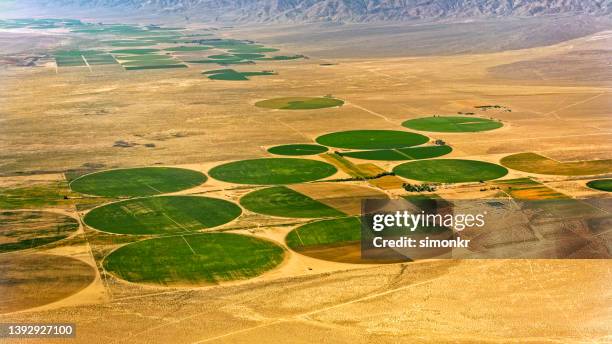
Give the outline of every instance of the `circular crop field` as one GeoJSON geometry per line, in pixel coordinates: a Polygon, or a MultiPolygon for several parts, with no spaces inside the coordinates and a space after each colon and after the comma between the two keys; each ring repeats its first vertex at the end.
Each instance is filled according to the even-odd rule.
{"type": "Polygon", "coordinates": [[[415,160],[432,158],[442,156],[450,153],[453,149],[449,146],[444,145],[440,146],[433,146],[413,147],[393,149],[346,152],[342,152],[342,156],[347,156],[349,157],[367,160],[392,161],[411,160],[415,160]]]}
{"type": "Polygon", "coordinates": [[[504,176],[508,173],[507,169],[496,164],[486,162],[471,160],[449,159],[439,159],[437,160],[427,160],[408,162],[395,167],[393,171],[398,175],[406,178],[423,181],[449,183],[466,182],[473,182],[496,179],[504,176]]]}
{"type": "Polygon", "coordinates": [[[51,243],[66,238],[75,232],[79,227],[78,221],[71,217],[64,215],[51,212],[37,211],[2,211],[0,214],[0,253],[8,252],[32,248],[51,243]]]}
{"type": "Polygon", "coordinates": [[[501,122],[477,117],[455,116],[438,116],[434,117],[428,117],[409,120],[402,123],[403,126],[415,130],[435,132],[472,132],[487,131],[497,129],[503,126],[501,122]]]}
{"type": "Polygon", "coordinates": [[[216,227],[234,220],[241,214],[241,209],[236,204],[220,199],[196,196],[160,196],[156,197],[140,198],[117,202],[95,208],[85,215],[84,222],[89,226],[105,232],[121,234],[134,234],[139,235],[187,233],[207,228],[216,227]]]}
{"type": "Polygon", "coordinates": [[[158,167],[146,167],[144,168],[119,169],[97,172],[88,174],[74,180],[69,184],[72,190],[85,194],[109,197],[125,197],[148,196],[179,191],[197,186],[203,183],[207,180],[206,176],[200,172],[180,168],[158,167]]]}
{"type": "Polygon", "coordinates": [[[345,102],[339,99],[324,97],[286,97],[284,98],[278,98],[261,101],[255,103],[255,106],[265,108],[273,109],[296,110],[321,109],[321,108],[338,107],[343,105],[345,102]]]}
{"type": "Polygon", "coordinates": [[[408,147],[420,145],[429,141],[428,137],[418,134],[409,132],[389,130],[354,130],[350,131],[336,132],[319,136],[316,140],[319,144],[332,147],[350,149],[391,149],[408,147]]]}
{"type": "Polygon", "coordinates": [[[587,183],[587,186],[593,189],[595,189],[603,191],[612,192],[612,179],[601,179],[599,180],[594,180],[587,183]]]}
{"type": "Polygon", "coordinates": [[[357,217],[347,217],[343,218],[319,221],[309,223],[296,228],[287,235],[286,240],[287,246],[294,250],[299,251],[307,248],[328,245],[336,245],[344,243],[350,243],[359,241],[361,237],[361,223],[357,217]]]}
{"type": "Polygon", "coordinates": [[[262,158],[264,159],[243,160],[225,164],[215,167],[209,171],[210,176],[218,180],[232,183],[243,184],[273,185],[278,184],[291,184],[317,180],[328,177],[336,173],[337,169],[333,166],[324,162],[313,160],[290,158],[262,158]]]}
{"type": "Polygon", "coordinates": [[[313,155],[320,154],[325,152],[329,149],[323,146],[312,144],[291,144],[287,145],[282,145],[269,148],[267,152],[278,155],[293,156],[313,155]]]}
{"type": "Polygon", "coordinates": [[[346,217],[341,218],[312,222],[301,226],[295,229],[288,234],[285,240],[288,247],[301,254],[311,257],[328,261],[357,264],[366,263],[388,263],[392,261],[383,261],[363,260],[361,257],[361,223],[358,217],[346,217]]]}
{"type": "Polygon", "coordinates": [[[123,279],[131,282],[172,286],[192,286],[212,284],[224,281],[244,279],[255,277],[277,266],[284,258],[284,250],[274,243],[248,236],[226,233],[207,233],[201,234],[167,237],[145,240],[129,244],[114,251],[104,260],[104,266],[106,270],[123,279]]]}
{"type": "Polygon", "coordinates": [[[93,267],[79,260],[67,257],[45,254],[32,254],[22,255],[9,254],[0,256],[0,296],[0,313],[6,313],[19,311],[41,306],[58,301],[74,294],[83,289],[93,282],[95,277],[95,271],[93,267]]]}
{"type": "Polygon", "coordinates": [[[322,217],[343,216],[343,213],[312,198],[284,186],[278,186],[254,191],[242,197],[240,202],[243,207],[251,211],[262,214],[281,217],[298,218],[313,218],[322,217]]]}

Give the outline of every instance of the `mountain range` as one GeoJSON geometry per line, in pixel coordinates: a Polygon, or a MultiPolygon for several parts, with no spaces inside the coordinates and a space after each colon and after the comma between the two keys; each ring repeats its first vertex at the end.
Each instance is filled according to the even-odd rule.
{"type": "Polygon", "coordinates": [[[146,0],[142,1],[134,0],[34,0],[52,8],[105,9],[127,11],[149,11],[153,13],[172,13],[190,17],[242,22],[357,22],[402,21],[420,19],[454,19],[504,17],[526,17],[568,14],[575,14],[599,16],[609,16],[612,12],[612,1],[608,0],[146,0]]]}

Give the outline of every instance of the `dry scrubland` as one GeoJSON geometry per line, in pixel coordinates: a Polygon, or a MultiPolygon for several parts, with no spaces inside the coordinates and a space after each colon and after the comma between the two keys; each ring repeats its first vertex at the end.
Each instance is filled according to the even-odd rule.
{"type": "MultiPolygon", "coordinates": [[[[155,165],[180,166],[205,172],[222,162],[268,156],[267,147],[281,144],[314,142],[315,138],[331,131],[362,129],[400,129],[404,120],[436,114],[470,112],[504,121],[502,129],[471,134],[423,133],[444,140],[455,149],[448,157],[496,162],[510,153],[534,152],[561,162],[610,158],[612,151],[611,89],[609,69],[602,68],[601,56],[612,41],[612,33],[604,32],[552,46],[494,53],[417,58],[317,59],[315,45],[303,47],[313,52],[310,59],[273,65],[277,74],[240,83],[209,80],[191,69],[124,72],[117,68],[71,69],[2,67],[0,89],[0,188],[56,184],[60,195],[68,192],[62,171],[155,165]],[[340,108],[298,111],[269,110],[253,106],[257,101],[284,96],[320,96],[330,94],[347,102],[340,108]],[[500,104],[512,110],[475,110],[474,106],[500,104]],[[583,61],[581,70],[572,69],[576,55],[583,61]],[[132,142],[132,147],[114,147],[116,141],[132,142]]],[[[610,340],[612,317],[609,260],[422,261],[417,263],[370,266],[327,262],[287,251],[285,261],[275,269],[251,280],[198,288],[163,288],[126,283],[105,273],[100,262],[111,251],[131,238],[101,233],[82,226],[61,245],[46,246],[41,252],[78,260],[79,278],[62,290],[51,283],[49,299],[24,306],[14,303],[0,321],[77,321],[79,343],[217,342],[237,343],[318,342],[379,342],[472,343],[477,341],[580,342],[610,340]],[[87,270],[82,263],[99,269],[87,270]]],[[[291,228],[307,220],[272,218],[248,212],[223,228],[240,233],[249,233],[280,243],[291,228]]],[[[351,214],[357,205],[343,202],[346,197],[384,192],[391,197],[403,194],[396,182],[348,182],[371,190],[325,192],[319,187],[293,187],[328,204],[343,204],[351,214]]],[[[511,170],[506,178],[534,176],[558,192],[574,196],[603,196],[585,186],[588,177],[541,176],[511,170]]],[[[210,180],[200,187],[178,193],[199,194],[236,201],[253,189],[210,180]]],[[[76,218],[105,199],[65,200],[59,198],[50,209],[76,218]]],[[[491,196],[476,186],[447,186],[439,192],[445,197],[465,198],[491,196]]],[[[29,292],[0,285],[0,293],[18,299],[29,292]]],[[[240,70],[264,70],[267,62],[258,62],[257,66],[240,66],[240,70]]],[[[398,163],[375,162],[378,167],[389,170],[398,163]]],[[[236,29],[237,38],[252,38],[236,29]]],[[[348,177],[342,170],[335,177],[348,177]]],[[[12,261],[10,254],[0,257],[12,261]]]]}

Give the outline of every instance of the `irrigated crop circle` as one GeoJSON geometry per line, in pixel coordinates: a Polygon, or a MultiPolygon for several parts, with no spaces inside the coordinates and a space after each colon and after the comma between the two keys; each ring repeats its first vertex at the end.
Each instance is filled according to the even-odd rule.
{"type": "Polygon", "coordinates": [[[323,146],[312,144],[291,144],[287,145],[282,145],[269,148],[267,152],[278,155],[294,156],[313,155],[320,154],[325,152],[329,149],[323,146]]]}
{"type": "Polygon", "coordinates": [[[391,149],[344,152],[341,155],[366,160],[393,161],[410,160],[415,160],[432,158],[442,156],[448,154],[452,151],[452,147],[445,145],[438,146],[425,146],[391,149]]]}
{"type": "Polygon", "coordinates": [[[373,263],[375,262],[361,259],[361,248],[360,244],[361,234],[361,225],[360,220],[356,217],[347,217],[313,222],[300,226],[289,233],[286,238],[287,246],[298,253],[315,258],[330,261],[356,264],[363,263],[373,263]]]}
{"type": "Polygon", "coordinates": [[[188,233],[202,229],[215,227],[229,222],[241,215],[241,209],[236,204],[220,199],[195,196],[160,196],[156,197],[140,198],[117,202],[95,208],[85,215],[84,222],[89,226],[107,232],[121,234],[136,234],[140,235],[157,234],[169,234],[188,233]]]}
{"type": "Polygon", "coordinates": [[[240,201],[242,206],[251,211],[262,214],[281,217],[302,218],[313,218],[322,217],[343,216],[343,213],[327,205],[298,192],[284,186],[278,186],[254,191],[242,197],[240,201]]]}
{"type": "Polygon", "coordinates": [[[213,284],[224,281],[252,278],[259,275],[281,263],[284,257],[284,252],[281,247],[271,242],[247,236],[227,233],[207,233],[201,234],[166,237],[140,241],[123,246],[110,254],[104,261],[104,266],[106,270],[121,278],[131,282],[172,286],[192,286],[213,284]]]}
{"type": "Polygon", "coordinates": [[[78,221],[71,217],[64,215],[51,212],[39,211],[2,211],[0,214],[0,253],[32,248],[51,243],[66,238],[75,232],[79,227],[78,221]]]}
{"type": "Polygon", "coordinates": [[[612,179],[601,179],[599,180],[594,180],[587,183],[588,187],[602,191],[612,192],[612,179]]]}
{"type": "Polygon", "coordinates": [[[218,180],[232,183],[243,184],[273,185],[280,184],[290,184],[318,180],[328,177],[336,173],[337,169],[333,166],[327,163],[314,160],[291,158],[262,158],[264,159],[243,160],[225,164],[213,168],[209,171],[210,176],[218,180]]]}
{"type": "Polygon", "coordinates": [[[415,130],[435,132],[475,132],[493,130],[503,126],[502,122],[477,117],[457,116],[435,116],[408,120],[402,123],[403,126],[415,130]]]}
{"type": "Polygon", "coordinates": [[[423,144],[429,141],[428,137],[418,134],[404,131],[384,130],[353,130],[351,131],[336,132],[319,136],[316,140],[319,144],[332,147],[350,149],[389,149],[409,147],[423,144]]]}
{"type": "Polygon", "coordinates": [[[260,101],[254,104],[258,107],[274,109],[295,110],[302,110],[326,108],[342,106],[345,102],[341,100],[329,97],[286,97],[284,98],[278,98],[260,101]]]}
{"type": "Polygon", "coordinates": [[[507,169],[496,164],[486,162],[471,160],[449,159],[437,159],[435,160],[424,160],[404,163],[394,168],[394,172],[398,175],[407,178],[422,181],[450,183],[465,182],[475,182],[496,179],[504,176],[508,173],[507,169]]]}
{"type": "Polygon", "coordinates": [[[146,167],[144,168],[135,168],[110,170],[93,173],[78,178],[69,183],[72,190],[85,194],[109,197],[125,197],[148,196],[179,191],[197,186],[203,183],[207,180],[206,176],[200,172],[181,168],[159,167],[146,167]]]}

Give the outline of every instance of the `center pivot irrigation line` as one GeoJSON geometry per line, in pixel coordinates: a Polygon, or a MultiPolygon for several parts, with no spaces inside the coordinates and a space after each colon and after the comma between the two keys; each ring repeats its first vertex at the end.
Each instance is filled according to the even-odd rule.
{"type": "Polygon", "coordinates": [[[190,233],[192,232],[189,230],[181,224],[173,219],[165,213],[162,213],[165,217],[174,223],[185,231],[185,232],[190,233]]]}
{"type": "Polygon", "coordinates": [[[393,149],[393,151],[394,151],[410,159],[410,160],[414,160],[414,158],[409,155],[402,152],[397,149],[393,149]]]}
{"type": "Polygon", "coordinates": [[[194,255],[198,255],[197,254],[192,247],[188,242],[184,236],[181,236],[181,237],[193,253],[194,255]]]}
{"type": "Polygon", "coordinates": [[[160,194],[164,193],[163,192],[150,185],[147,183],[143,182],[144,185],[151,189],[160,194]]]}

